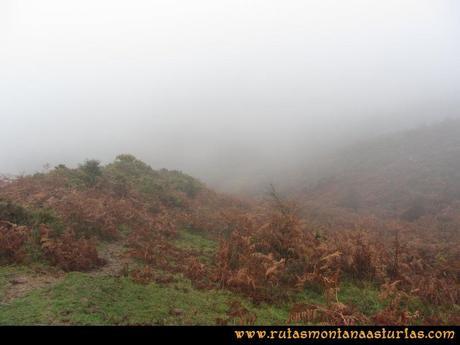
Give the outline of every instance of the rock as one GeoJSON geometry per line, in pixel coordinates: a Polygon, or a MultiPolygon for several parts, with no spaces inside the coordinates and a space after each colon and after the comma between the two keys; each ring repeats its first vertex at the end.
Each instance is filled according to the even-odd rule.
{"type": "Polygon", "coordinates": [[[171,310],[170,313],[171,315],[175,316],[179,316],[183,314],[184,312],[183,310],[178,308],[175,308],[171,310]]]}
{"type": "Polygon", "coordinates": [[[9,281],[10,283],[14,285],[23,284],[27,283],[27,279],[23,277],[16,277],[18,278],[14,278],[9,281]]]}

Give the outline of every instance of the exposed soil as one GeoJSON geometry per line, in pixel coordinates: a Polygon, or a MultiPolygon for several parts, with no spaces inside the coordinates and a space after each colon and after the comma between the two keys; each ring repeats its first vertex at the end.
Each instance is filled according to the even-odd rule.
{"type": "Polygon", "coordinates": [[[33,290],[51,286],[57,283],[63,279],[65,275],[65,272],[58,270],[52,270],[37,269],[36,271],[28,273],[11,274],[8,281],[8,285],[6,286],[4,294],[0,300],[0,304],[7,304],[15,299],[23,296],[33,290]]]}
{"type": "MultiPolygon", "coordinates": [[[[53,286],[65,278],[66,272],[57,269],[49,268],[37,268],[31,272],[12,273],[8,278],[8,283],[5,288],[4,295],[0,297],[0,304],[8,304],[13,300],[21,297],[33,290],[53,286]]],[[[106,261],[106,265],[94,270],[87,273],[94,276],[121,276],[126,272],[131,261],[126,254],[126,249],[123,242],[116,242],[112,243],[104,243],[99,250],[99,256],[106,261]]]]}
{"type": "Polygon", "coordinates": [[[92,275],[99,276],[104,275],[117,277],[123,275],[127,270],[129,265],[132,261],[126,253],[126,248],[124,242],[114,242],[110,243],[104,243],[102,247],[99,248],[98,252],[100,257],[106,261],[105,265],[88,273],[92,275]]]}

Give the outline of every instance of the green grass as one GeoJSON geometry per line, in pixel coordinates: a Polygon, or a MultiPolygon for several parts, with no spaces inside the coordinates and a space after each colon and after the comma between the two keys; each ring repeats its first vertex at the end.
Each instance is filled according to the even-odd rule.
{"type": "Polygon", "coordinates": [[[218,243],[214,240],[205,236],[204,234],[188,229],[184,229],[179,232],[179,237],[173,242],[176,246],[182,249],[196,251],[200,253],[199,258],[203,263],[209,263],[216,252],[218,248],[218,243]]]}
{"type": "Polygon", "coordinates": [[[234,294],[224,291],[195,290],[187,279],[181,278],[176,282],[166,286],[152,283],[148,285],[140,285],[133,282],[128,278],[102,277],[97,277],[82,273],[69,273],[63,281],[53,286],[32,291],[25,296],[14,300],[9,304],[0,307],[0,324],[5,325],[38,324],[110,325],[129,324],[169,325],[192,324],[215,324],[217,318],[225,319],[229,305],[233,300],[238,300],[257,315],[257,322],[263,324],[281,324],[288,318],[288,310],[266,305],[255,306],[247,300],[234,294]],[[171,315],[173,309],[182,309],[182,315],[171,315]]]}
{"type": "MultiPolygon", "coordinates": [[[[129,278],[122,277],[94,276],[84,273],[68,273],[64,279],[55,285],[31,291],[24,296],[13,300],[10,304],[0,306],[0,325],[38,324],[112,325],[129,324],[169,325],[194,324],[211,325],[216,323],[216,319],[228,319],[227,311],[231,302],[238,301],[257,316],[257,325],[284,324],[288,318],[290,307],[296,303],[325,304],[324,296],[320,293],[309,290],[293,295],[290,302],[277,305],[260,304],[256,306],[247,298],[225,290],[200,290],[193,287],[190,281],[179,274],[175,276],[175,282],[166,285],[151,283],[147,285],[136,284],[129,278]],[[173,309],[182,309],[182,315],[171,315],[173,309]]],[[[348,284],[341,289],[339,300],[357,305],[362,312],[370,305],[369,313],[378,308],[374,289],[364,289],[348,284]]],[[[20,272],[27,274],[28,268],[17,266],[0,267],[0,293],[11,275],[20,272]]]]}
{"type": "Polygon", "coordinates": [[[318,292],[311,289],[304,289],[304,290],[291,296],[291,299],[293,303],[300,303],[317,304],[321,305],[326,303],[325,295],[319,292],[318,292]]]}
{"type": "MultiPolygon", "coordinates": [[[[325,304],[324,294],[310,289],[292,295],[289,302],[269,305],[265,304],[255,305],[246,297],[224,290],[203,290],[194,288],[189,280],[180,275],[175,275],[175,282],[168,284],[156,284],[140,285],[125,277],[92,276],[84,273],[69,273],[63,280],[55,285],[31,291],[24,296],[13,300],[10,304],[0,306],[0,324],[68,324],[83,325],[130,324],[169,325],[192,324],[215,324],[217,319],[227,319],[229,306],[233,301],[238,301],[257,316],[256,324],[284,324],[288,318],[291,306],[296,303],[325,304]],[[183,311],[180,315],[171,315],[172,309],[179,309],[183,311]]],[[[201,233],[190,230],[182,230],[174,243],[178,247],[199,252],[202,262],[210,261],[219,244],[201,233]]],[[[339,298],[342,302],[355,304],[362,312],[366,310],[370,313],[381,307],[377,301],[377,290],[369,288],[359,288],[351,284],[345,284],[340,291],[339,298]]],[[[0,267],[0,294],[6,286],[9,275],[20,272],[31,272],[29,268],[17,266],[0,267]]]]}
{"type": "Polygon", "coordinates": [[[345,304],[354,306],[362,313],[369,316],[374,314],[381,310],[385,307],[387,303],[383,301],[379,298],[379,289],[374,285],[370,283],[364,283],[359,286],[351,282],[346,281],[341,283],[340,289],[338,293],[338,297],[339,301],[345,304]]]}
{"type": "MultiPolygon", "coordinates": [[[[324,294],[313,289],[306,289],[301,292],[290,294],[289,302],[255,305],[248,298],[226,290],[206,290],[193,287],[190,280],[179,274],[174,275],[175,281],[168,284],[151,283],[147,285],[136,284],[128,277],[95,276],[87,273],[75,273],[68,274],[56,284],[33,290],[7,304],[0,304],[0,325],[50,324],[98,325],[214,325],[217,319],[228,319],[227,312],[231,303],[238,301],[257,316],[256,324],[267,325],[285,324],[289,316],[289,311],[293,304],[301,303],[326,305],[324,294]],[[170,312],[175,309],[180,309],[180,316],[170,312]]],[[[364,314],[370,316],[385,308],[388,302],[380,300],[378,287],[374,284],[349,280],[342,282],[337,299],[344,304],[351,305],[364,314]]],[[[198,252],[203,262],[211,260],[218,247],[217,242],[201,233],[190,230],[182,230],[174,243],[178,247],[198,252]]],[[[26,275],[46,271],[51,268],[34,264],[27,266],[0,266],[0,300],[9,285],[9,280],[16,275],[26,275]]],[[[450,307],[440,307],[428,306],[415,297],[406,302],[408,309],[413,312],[419,310],[425,315],[442,315],[446,319],[453,313],[459,313],[458,306],[450,307]]],[[[229,324],[242,322],[233,319],[229,324]]]]}
{"type": "Polygon", "coordinates": [[[214,240],[207,237],[202,234],[192,230],[185,229],[181,231],[180,230],[178,239],[175,240],[174,244],[180,248],[193,250],[200,251],[206,254],[211,254],[215,253],[218,247],[218,243],[214,240]]]}
{"type": "MultiPolygon", "coordinates": [[[[257,316],[256,324],[265,325],[282,325],[288,320],[290,307],[296,303],[325,304],[324,295],[312,290],[306,290],[291,296],[290,302],[270,305],[266,304],[255,305],[246,297],[224,290],[205,290],[194,288],[189,280],[177,273],[174,283],[164,284],[151,283],[147,285],[136,284],[130,278],[124,277],[96,276],[86,273],[73,272],[66,275],[63,279],[55,284],[33,290],[20,297],[14,299],[7,304],[0,304],[0,325],[70,324],[75,325],[215,325],[217,319],[228,319],[227,312],[231,303],[238,301],[257,316]],[[181,310],[180,315],[174,315],[170,312],[175,309],[181,310]]],[[[372,315],[385,307],[385,303],[378,298],[378,289],[372,285],[356,285],[352,282],[343,282],[338,297],[340,302],[355,306],[358,310],[367,315],[372,315]]],[[[8,287],[11,276],[35,273],[33,268],[20,266],[0,266],[0,298],[8,287]]],[[[446,319],[453,313],[459,313],[459,307],[435,310],[430,309],[418,300],[410,301],[410,310],[421,310],[426,316],[432,313],[444,315],[446,319]]],[[[238,324],[238,319],[228,322],[238,324]]]]}

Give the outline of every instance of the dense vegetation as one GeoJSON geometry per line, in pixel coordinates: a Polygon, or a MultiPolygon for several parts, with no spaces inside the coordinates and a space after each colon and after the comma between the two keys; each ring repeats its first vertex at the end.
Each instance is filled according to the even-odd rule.
{"type": "Polygon", "coordinates": [[[0,293],[5,294],[0,309],[0,323],[151,324],[305,323],[350,324],[460,324],[459,292],[460,284],[460,203],[458,165],[460,161],[459,123],[450,123],[404,134],[391,140],[372,143],[336,162],[336,173],[295,195],[297,202],[280,196],[273,187],[266,200],[240,200],[215,193],[197,180],[180,172],[154,169],[130,155],[119,155],[113,163],[103,166],[96,160],[88,160],[76,169],[59,166],[48,172],[1,181],[0,192],[0,293]]]}

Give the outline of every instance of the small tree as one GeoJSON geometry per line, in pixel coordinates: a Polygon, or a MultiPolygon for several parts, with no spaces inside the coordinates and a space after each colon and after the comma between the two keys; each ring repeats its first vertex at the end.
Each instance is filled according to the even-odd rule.
{"type": "Polygon", "coordinates": [[[80,170],[82,171],[83,175],[85,181],[88,186],[93,186],[97,183],[98,179],[102,174],[101,166],[100,165],[100,161],[96,160],[86,160],[84,164],[80,165],[80,170]]]}

